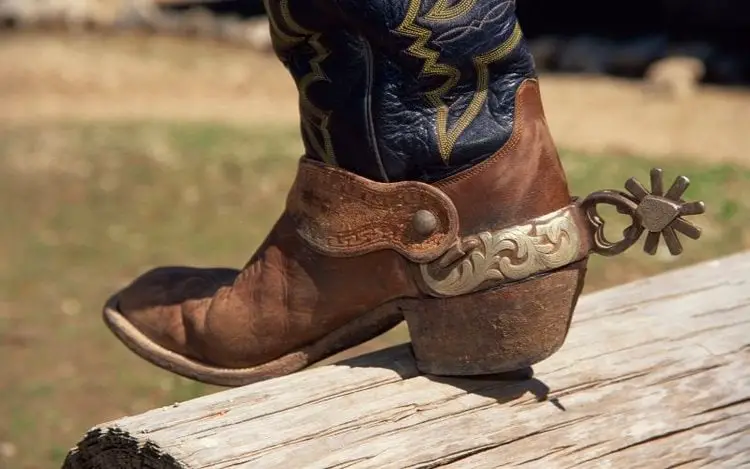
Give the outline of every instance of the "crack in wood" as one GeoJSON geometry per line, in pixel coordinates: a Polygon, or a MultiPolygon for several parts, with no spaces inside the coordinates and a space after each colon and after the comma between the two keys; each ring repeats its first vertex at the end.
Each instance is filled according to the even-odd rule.
{"type": "MultiPolygon", "coordinates": [[[[737,452],[718,458],[712,458],[707,460],[701,467],[716,468],[715,463],[720,462],[726,461],[730,460],[736,456],[743,454],[747,450],[741,450],[744,452],[737,452]]],[[[750,459],[747,459],[733,466],[732,469],[738,469],[748,467],[750,464],[750,459]]]]}
{"type": "Polygon", "coordinates": [[[472,448],[459,452],[447,454],[435,461],[423,462],[412,465],[406,466],[402,469],[432,469],[454,463],[491,450],[504,445],[504,443],[494,443],[472,448]]]}
{"type": "MultiPolygon", "coordinates": [[[[254,415],[248,418],[235,421],[230,425],[243,425],[253,421],[292,410],[298,410],[307,406],[311,406],[326,402],[330,400],[339,398],[388,385],[403,382],[395,378],[391,380],[384,380],[370,385],[366,385],[359,388],[347,390],[344,392],[337,393],[284,408],[276,409],[270,412],[254,415]]],[[[208,427],[195,432],[191,432],[184,435],[194,438],[201,438],[206,434],[210,435],[218,428],[226,427],[228,422],[217,422],[217,425],[208,427]]],[[[205,418],[204,416],[182,421],[174,425],[166,425],[148,433],[166,429],[173,429],[179,425],[183,425],[187,423],[194,423],[205,418]]]]}
{"type": "MultiPolygon", "coordinates": [[[[399,426],[398,429],[385,431],[380,433],[375,433],[367,436],[367,439],[378,437],[388,436],[401,431],[414,428],[423,425],[442,421],[448,419],[470,414],[499,405],[495,402],[488,402],[488,403],[468,408],[457,412],[426,419],[410,425],[399,426]]],[[[357,444],[360,440],[353,441],[357,444]]]]}
{"type": "MultiPolygon", "coordinates": [[[[710,441],[715,442],[719,440],[728,438],[733,437],[739,435],[750,435],[750,424],[745,426],[744,426],[735,430],[730,431],[721,435],[711,438],[710,441]]],[[[747,413],[743,414],[747,416],[747,413]]]]}
{"type": "Polygon", "coordinates": [[[719,325],[705,328],[697,330],[681,336],[675,337],[670,339],[670,341],[678,341],[699,336],[704,334],[708,332],[714,332],[729,329],[748,324],[750,324],[750,319],[745,320],[732,323],[719,325]]]}
{"type": "Polygon", "coordinates": [[[658,441],[663,440],[703,427],[723,421],[728,419],[730,417],[724,417],[712,420],[695,424],[688,427],[672,430],[652,436],[607,452],[592,458],[581,461],[581,464],[595,461],[616,453],[621,453],[633,448],[658,441]]]}
{"type": "Polygon", "coordinates": [[[728,402],[728,403],[712,407],[699,412],[692,415],[702,415],[717,411],[726,409],[743,404],[750,403],[750,397],[746,397],[740,399],[728,402]]]}
{"type": "MultiPolygon", "coordinates": [[[[588,321],[599,319],[603,319],[635,311],[645,306],[655,303],[662,303],[671,300],[698,293],[705,293],[715,289],[731,285],[733,283],[724,281],[719,283],[714,284],[689,290],[672,293],[634,302],[619,308],[610,310],[607,314],[595,313],[590,317],[581,318],[577,323],[582,323],[588,321]]],[[[634,283],[629,286],[634,286],[634,283]]]]}
{"type": "Polygon", "coordinates": [[[627,381],[633,380],[650,374],[655,368],[650,366],[648,369],[610,378],[598,379],[577,384],[562,388],[557,391],[554,391],[552,397],[558,399],[577,392],[595,388],[603,388],[614,384],[618,384],[627,381]]]}
{"type": "Polygon", "coordinates": [[[362,457],[358,458],[348,461],[337,464],[326,466],[325,469],[344,469],[352,467],[362,462],[369,460],[377,456],[362,457]]]}
{"type": "Polygon", "coordinates": [[[737,305],[729,306],[729,307],[713,309],[705,312],[695,314],[692,316],[696,318],[700,317],[704,317],[731,312],[735,311],[739,309],[750,307],[750,301],[746,301],[748,302],[743,302],[737,305]]]}
{"type": "Polygon", "coordinates": [[[605,443],[606,442],[599,441],[601,442],[597,442],[581,446],[575,447],[568,453],[570,454],[581,453],[586,451],[586,450],[594,448],[601,445],[605,443]]]}
{"type": "MultiPolygon", "coordinates": [[[[385,416],[373,416],[368,420],[356,419],[331,427],[325,431],[307,435],[298,438],[286,440],[276,444],[267,446],[261,450],[247,452],[237,457],[248,462],[257,460],[276,449],[329,437],[336,436],[352,431],[369,428],[374,428],[403,420],[422,412],[419,405],[406,405],[392,410],[402,410],[402,415],[395,419],[385,416]]],[[[423,420],[411,425],[400,426],[399,431],[417,426],[431,423],[445,419],[472,413],[497,405],[496,401],[467,408],[462,411],[423,420]]],[[[389,435],[391,431],[369,434],[366,439],[389,435]]],[[[444,402],[462,397],[469,393],[464,392],[451,399],[443,399],[444,402]]],[[[360,443],[356,439],[353,444],[360,443]]]]}
{"type": "Polygon", "coordinates": [[[549,451],[542,454],[542,455],[527,459],[515,464],[517,466],[522,466],[533,462],[537,462],[555,454],[562,452],[570,448],[574,448],[574,445],[564,445],[556,447],[549,451]]]}
{"type": "Polygon", "coordinates": [[[692,458],[687,460],[672,464],[664,468],[665,469],[676,469],[697,462],[701,460],[701,458],[692,458]]]}
{"type": "Polygon", "coordinates": [[[445,455],[437,460],[429,461],[424,461],[412,466],[408,466],[408,469],[430,469],[454,463],[482,453],[518,442],[522,440],[560,429],[576,425],[578,423],[594,418],[594,416],[582,416],[550,426],[550,427],[507,440],[484,445],[477,447],[471,448],[451,454],[445,455]]]}
{"type": "Polygon", "coordinates": [[[547,371],[546,375],[549,375],[563,371],[580,364],[581,363],[600,359],[609,356],[619,354],[623,352],[636,349],[658,342],[658,340],[648,340],[643,342],[639,342],[635,344],[613,349],[599,354],[585,357],[579,359],[574,363],[547,371]]]}
{"type": "MultiPolygon", "coordinates": [[[[547,428],[507,440],[481,447],[481,451],[474,451],[460,458],[448,461],[444,464],[450,464],[487,451],[509,445],[537,436],[556,431],[557,430],[575,426],[577,424],[596,418],[596,415],[587,415],[555,424],[547,428]]],[[[572,447],[572,445],[565,445],[558,450],[548,453],[534,459],[539,460],[572,447]]],[[[440,467],[438,466],[426,466],[429,467],[440,467]]]]}
{"type": "Polygon", "coordinates": [[[721,368],[726,364],[724,363],[708,365],[688,370],[682,372],[667,376],[658,380],[653,382],[652,385],[659,385],[680,380],[686,378],[707,372],[721,368]]]}

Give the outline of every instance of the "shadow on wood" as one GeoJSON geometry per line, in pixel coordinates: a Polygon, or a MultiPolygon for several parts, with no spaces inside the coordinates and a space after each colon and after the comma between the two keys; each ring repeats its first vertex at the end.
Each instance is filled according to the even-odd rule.
{"type": "Polygon", "coordinates": [[[64,468],[215,468],[238,467],[283,468],[491,468],[515,466],[552,468],[591,467],[655,468],[678,467],[738,468],[750,462],[750,253],[743,253],[582,297],[567,342],[557,354],[536,366],[536,376],[461,378],[426,377],[417,372],[408,344],[338,363],[219,393],[96,426],[68,456],[64,468]]]}
{"type": "MultiPolygon", "coordinates": [[[[515,372],[498,375],[487,375],[461,378],[457,377],[445,377],[422,375],[426,379],[432,383],[450,386],[474,394],[486,397],[499,404],[511,402],[527,394],[534,396],[540,402],[548,400],[550,389],[545,383],[534,377],[534,372],[532,368],[527,368],[515,372]]],[[[414,357],[408,344],[404,344],[338,362],[335,366],[347,366],[353,368],[371,368],[388,369],[396,372],[404,381],[421,375],[415,366],[414,357]]]]}

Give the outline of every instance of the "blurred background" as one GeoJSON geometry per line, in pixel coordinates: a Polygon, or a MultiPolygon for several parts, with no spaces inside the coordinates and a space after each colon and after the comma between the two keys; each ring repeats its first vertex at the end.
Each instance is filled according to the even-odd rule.
{"type": "MultiPolygon", "coordinates": [[[[297,94],[291,79],[270,52],[267,23],[260,0],[0,0],[0,469],[58,468],[67,451],[95,424],[220,390],[170,375],[135,357],[110,334],[99,317],[106,296],[146,269],[166,264],[242,266],[279,215],[302,148],[297,129],[297,94]]],[[[705,233],[699,242],[685,241],[685,254],[675,260],[662,247],[655,258],[636,250],[614,260],[592,259],[587,292],[750,248],[750,53],[750,3],[745,0],[679,0],[615,2],[518,0],[519,16],[541,72],[543,100],[574,194],[605,188],[619,189],[631,175],[647,182],[650,167],[662,167],[669,182],[680,173],[689,176],[693,184],[684,198],[706,200],[708,211],[699,222],[705,233]]],[[[408,340],[408,332],[401,327],[346,354],[351,355],[408,340]]],[[[614,236],[625,226],[612,224],[614,236]]]]}

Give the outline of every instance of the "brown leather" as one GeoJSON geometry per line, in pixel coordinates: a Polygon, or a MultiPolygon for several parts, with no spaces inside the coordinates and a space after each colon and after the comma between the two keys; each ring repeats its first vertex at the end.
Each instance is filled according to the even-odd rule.
{"type": "Polygon", "coordinates": [[[584,210],[580,206],[577,199],[571,206],[576,225],[583,228],[580,233],[583,238],[579,248],[577,260],[580,260],[588,257],[592,252],[594,245],[594,234],[592,230],[587,216],[584,210]]]}
{"type": "Polygon", "coordinates": [[[349,322],[359,315],[395,298],[419,296],[418,291],[407,269],[408,261],[396,252],[384,250],[352,258],[330,258],[313,251],[295,232],[295,224],[285,213],[272,229],[268,237],[242,271],[235,272],[232,279],[215,275],[212,270],[170,269],[161,273],[148,273],[118,295],[119,310],[154,341],[176,352],[200,361],[230,368],[245,367],[261,364],[317,339],[349,322]]]}
{"type": "Polygon", "coordinates": [[[396,298],[425,298],[416,283],[412,261],[432,260],[448,249],[457,231],[462,235],[509,226],[559,209],[571,202],[565,176],[547,128],[536,80],[529,80],[520,87],[517,95],[515,129],[509,142],[487,161],[431,187],[416,183],[378,184],[302,160],[298,181],[289,197],[289,206],[258,250],[241,271],[167,268],[145,274],[117,296],[119,311],[153,341],[172,351],[204,363],[227,368],[247,367],[265,363],[313,342],[362,315],[396,298]],[[438,232],[426,240],[416,239],[407,226],[416,210],[425,208],[439,215],[438,232]]]}
{"type": "Polygon", "coordinates": [[[286,210],[295,221],[297,234],[314,249],[326,255],[340,257],[352,257],[384,249],[394,250],[413,262],[422,262],[434,260],[457,241],[458,225],[458,215],[452,202],[443,192],[427,184],[411,181],[386,184],[372,181],[335,167],[304,158],[300,162],[297,177],[289,193],[286,210]],[[427,236],[420,235],[413,226],[414,215],[420,210],[426,210],[434,216],[437,222],[435,230],[427,236]]]}
{"type": "Polygon", "coordinates": [[[479,231],[490,230],[521,223],[528,219],[538,217],[567,205],[571,199],[565,174],[546,122],[538,84],[534,79],[523,83],[517,93],[513,132],[507,143],[491,158],[455,176],[440,181],[434,185],[448,195],[458,210],[461,229],[460,234],[465,236],[479,231]]]}

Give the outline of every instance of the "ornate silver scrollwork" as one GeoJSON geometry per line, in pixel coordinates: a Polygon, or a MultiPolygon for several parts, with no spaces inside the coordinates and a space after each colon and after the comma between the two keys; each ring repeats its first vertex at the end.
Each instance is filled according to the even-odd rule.
{"type": "Polygon", "coordinates": [[[582,249],[581,245],[586,228],[577,226],[573,212],[576,208],[570,206],[535,219],[526,224],[492,232],[487,231],[465,238],[456,246],[434,264],[425,264],[420,266],[422,277],[425,284],[434,294],[441,296],[454,296],[474,291],[487,281],[506,281],[519,280],[543,271],[547,271],[567,265],[577,260],[580,256],[582,249]]]}

